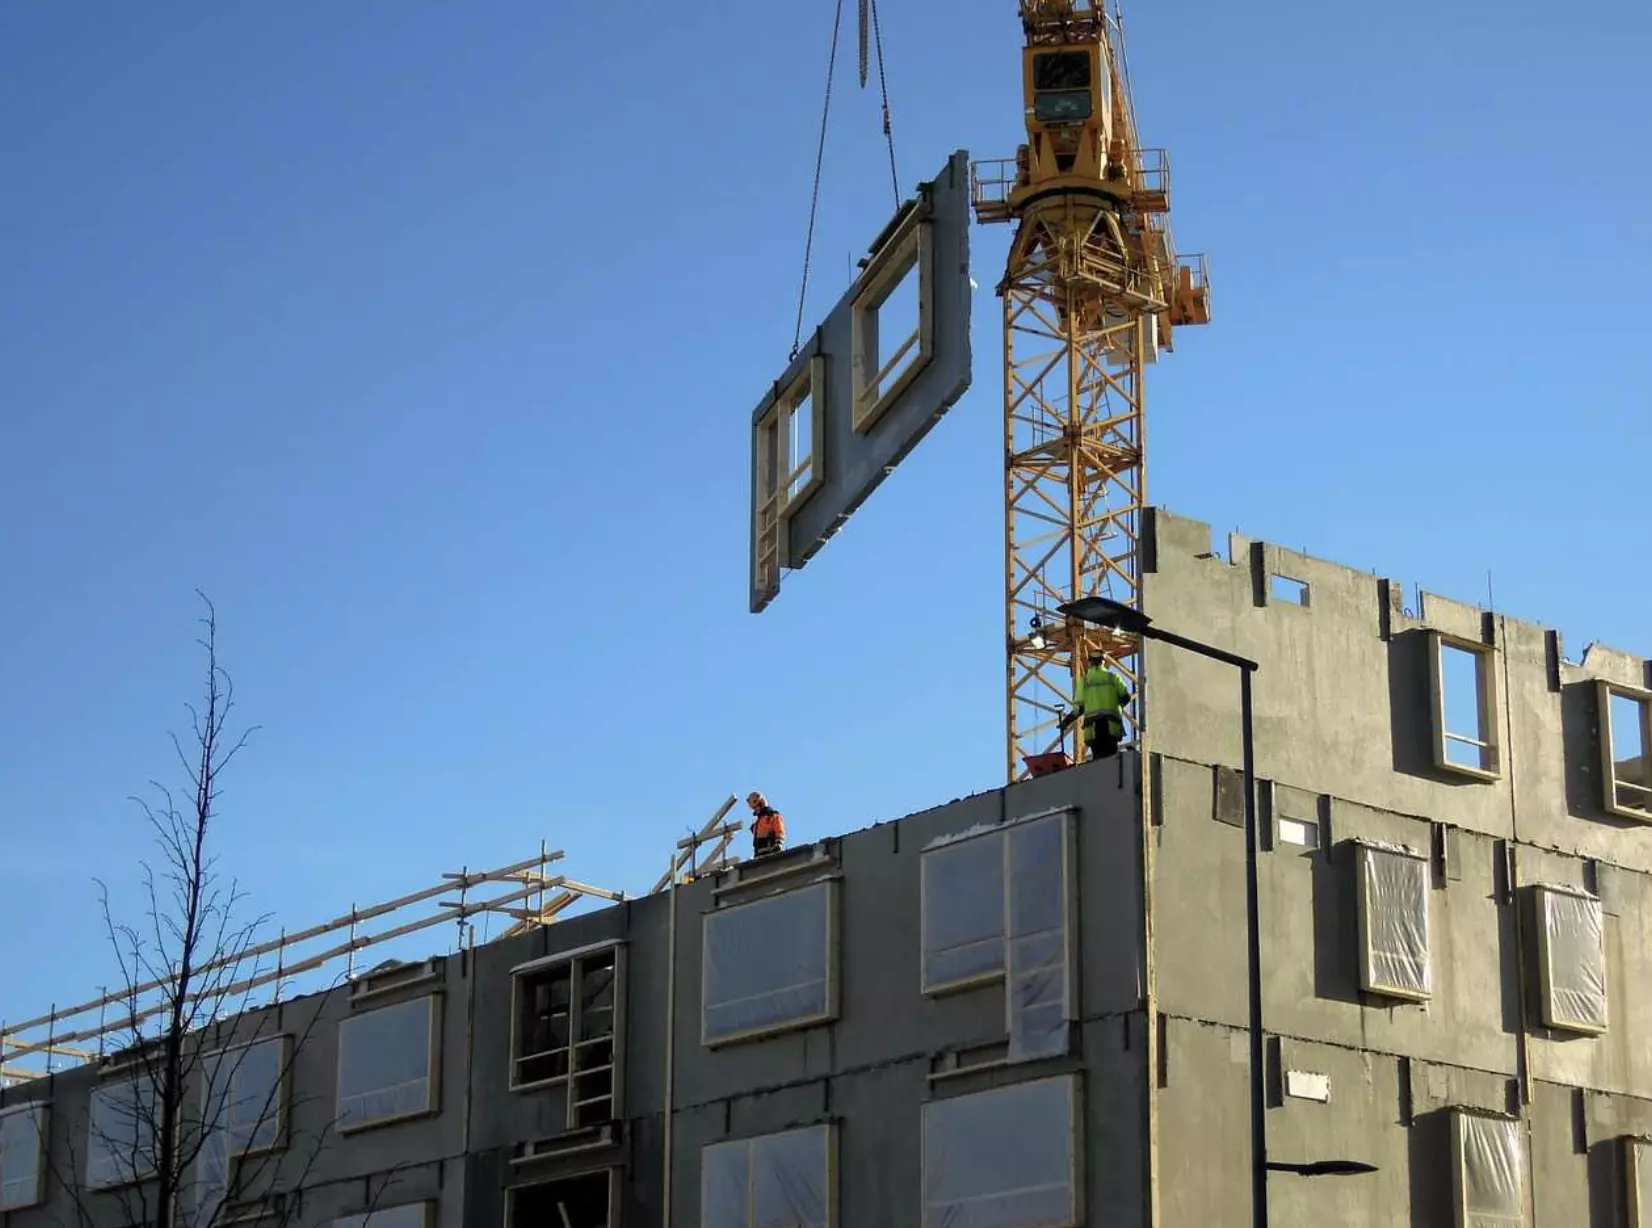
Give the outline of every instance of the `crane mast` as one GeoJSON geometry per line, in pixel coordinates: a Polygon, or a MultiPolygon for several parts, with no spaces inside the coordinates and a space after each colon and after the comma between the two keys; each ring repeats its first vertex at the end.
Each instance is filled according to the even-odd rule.
{"type": "Polygon", "coordinates": [[[1136,135],[1118,18],[1090,0],[1020,0],[1025,43],[1022,60],[1027,140],[1014,159],[975,164],[973,190],[977,219],[1014,226],[1004,277],[997,289],[1003,303],[1008,777],[1029,775],[1038,759],[1062,749],[1061,716],[1072,709],[1081,676],[1098,657],[1115,665],[1141,695],[1138,645],[1128,636],[1065,618],[1057,610],[1065,602],[1096,594],[1139,608],[1142,516],[1145,500],[1145,374],[1180,325],[1209,322],[1209,292],[1204,257],[1177,257],[1170,228],[1169,165],[1163,150],[1142,148],[1136,135]]]}

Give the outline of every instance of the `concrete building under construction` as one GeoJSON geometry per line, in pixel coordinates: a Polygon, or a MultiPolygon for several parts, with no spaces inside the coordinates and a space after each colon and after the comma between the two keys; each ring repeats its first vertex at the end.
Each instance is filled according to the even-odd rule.
{"type": "MultiPolygon", "coordinates": [[[[1257,1183],[1275,1225],[1652,1226],[1652,663],[1597,646],[1572,661],[1558,633],[1503,614],[1407,591],[1400,583],[1239,537],[1217,551],[1207,525],[1150,510],[1142,528],[1141,610],[1159,627],[1253,660],[1258,1002],[1250,996],[1244,729],[1235,669],[1148,637],[1141,646],[1150,697],[1127,752],[754,861],[715,861],[669,888],[426,961],[364,970],[338,988],[214,1025],[193,1039],[216,1050],[251,1036],[290,1055],[278,1119],[231,1134],[215,1175],[193,1195],[240,1222],[283,1206],[292,1222],[400,1228],[1026,1228],[1244,1225],[1257,1183]],[[245,1157],[332,1128],[307,1173],[236,1179],[245,1157]],[[1251,1021],[1260,1013],[1262,1076],[1253,1078],[1251,1021]],[[1252,1152],[1254,1103],[1266,1149],[1252,1152]]],[[[108,1228],[122,1223],[110,1190],[143,1176],[89,1143],[88,1113],[132,1081],[133,1065],[119,1055],[17,1083],[0,1092],[0,1203],[5,1228],[45,1228],[71,1218],[65,1180],[108,1228]]],[[[280,1078],[274,1061],[245,1077],[280,1078]]]]}

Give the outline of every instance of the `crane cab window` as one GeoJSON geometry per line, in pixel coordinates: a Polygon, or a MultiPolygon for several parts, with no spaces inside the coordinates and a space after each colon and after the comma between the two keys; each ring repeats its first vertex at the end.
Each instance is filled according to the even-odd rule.
{"type": "Polygon", "coordinates": [[[1066,51],[1037,55],[1033,60],[1034,116],[1039,123],[1079,123],[1091,117],[1093,104],[1092,96],[1093,68],[1092,57],[1088,51],[1066,51]]]}

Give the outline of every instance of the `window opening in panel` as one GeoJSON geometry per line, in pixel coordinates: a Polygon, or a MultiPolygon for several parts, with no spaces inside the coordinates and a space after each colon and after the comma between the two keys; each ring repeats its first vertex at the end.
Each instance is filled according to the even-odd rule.
{"type": "Polygon", "coordinates": [[[835,1221],[830,1125],[819,1126],[708,1145],[702,1149],[702,1225],[719,1228],[830,1228],[835,1221]]]}
{"type": "Polygon", "coordinates": [[[159,1109],[159,1099],[152,1081],[134,1079],[125,1082],[100,1086],[93,1090],[89,1107],[86,1170],[86,1184],[93,1188],[115,1186],[148,1177],[155,1172],[155,1130],[159,1109]]]}
{"type": "Polygon", "coordinates": [[[868,280],[856,303],[852,316],[854,389],[852,425],[857,432],[869,431],[931,357],[932,330],[929,324],[931,241],[929,224],[914,220],[884,249],[870,267],[868,280]]]}
{"type": "Polygon", "coordinates": [[[1436,756],[1439,767],[1480,776],[1494,776],[1499,769],[1495,711],[1492,651],[1487,647],[1437,636],[1434,667],[1436,719],[1436,756]]]}
{"type": "Polygon", "coordinates": [[[962,1223],[974,1228],[1065,1228],[1080,1222],[1083,1167],[1076,1141],[1078,1128],[1075,1080],[1063,1076],[928,1102],[923,1109],[923,1228],[951,1228],[962,1223]]]}
{"type": "Polygon", "coordinates": [[[828,882],[707,913],[703,919],[702,1000],[702,1040],[707,1046],[820,1023],[836,1013],[833,942],[835,900],[828,882]]]}
{"type": "Polygon", "coordinates": [[[431,1112],[435,1105],[435,998],[429,995],[350,1016],[340,1023],[337,1092],[338,1128],[345,1131],[431,1112]]]}
{"type": "Polygon", "coordinates": [[[1628,1214],[1628,1228],[1652,1228],[1652,1139],[1630,1135],[1623,1139],[1626,1186],[1625,1190],[1628,1214]]]}
{"type": "Polygon", "coordinates": [[[1610,808],[1652,817],[1652,710],[1652,699],[1607,687],[1605,691],[1607,716],[1606,723],[1607,766],[1610,808]]]}
{"type": "Polygon", "coordinates": [[[331,1221],[332,1228],[429,1228],[432,1219],[430,1202],[422,1201],[394,1206],[337,1218],[331,1221]]]}
{"type": "Polygon", "coordinates": [[[508,1228],[610,1228],[612,1217],[611,1195],[613,1182],[607,1169],[532,1185],[515,1187],[510,1192],[510,1211],[508,1228]]]}
{"type": "Polygon", "coordinates": [[[46,1137],[48,1108],[43,1104],[27,1104],[0,1110],[0,1212],[20,1209],[36,1205],[43,1199],[42,1176],[44,1165],[43,1141],[46,1137]]]}
{"type": "Polygon", "coordinates": [[[1454,1109],[1452,1120],[1454,1210],[1456,1228],[1524,1228],[1525,1157],[1520,1121],[1454,1109]]]}
{"type": "Polygon", "coordinates": [[[1368,992],[1414,1001],[1424,1001],[1432,995],[1429,863],[1420,856],[1356,844],[1357,859],[1361,987],[1368,992]]]}
{"type": "Polygon", "coordinates": [[[1306,582],[1276,573],[1270,578],[1270,597],[1272,601],[1303,606],[1309,606],[1309,586],[1306,582]]]}
{"type": "Polygon", "coordinates": [[[602,1124],[615,1119],[616,1071],[620,953],[616,945],[554,963],[526,968],[516,973],[514,991],[516,1018],[513,1039],[512,1090],[527,1090],[557,1083],[568,1083],[567,1126],[572,1129],[602,1124]]]}
{"type": "Polygon", "coordinates": [[[1608,1030],[1608,1009],[1603,910],[1598,898],[1542,886],[1537,889],[1539,926],[1538,947],[1542,1016],[1546,1026],[1594,1035],[1608,1030]]]}

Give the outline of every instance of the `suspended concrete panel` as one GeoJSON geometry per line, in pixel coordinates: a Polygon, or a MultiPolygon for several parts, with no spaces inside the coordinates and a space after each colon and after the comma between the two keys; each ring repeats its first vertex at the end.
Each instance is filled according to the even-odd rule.
{"type": "Polygon", "coordinates": [[[761,400],[753,414],[751,610],[759,613],[777,595],[784,570],[801,568],[963,394],[971,380],[969,241],[970,201],[968,153],[954,152],[938,176],[903,205],[871,246],[859,276],[761,400]]]}

